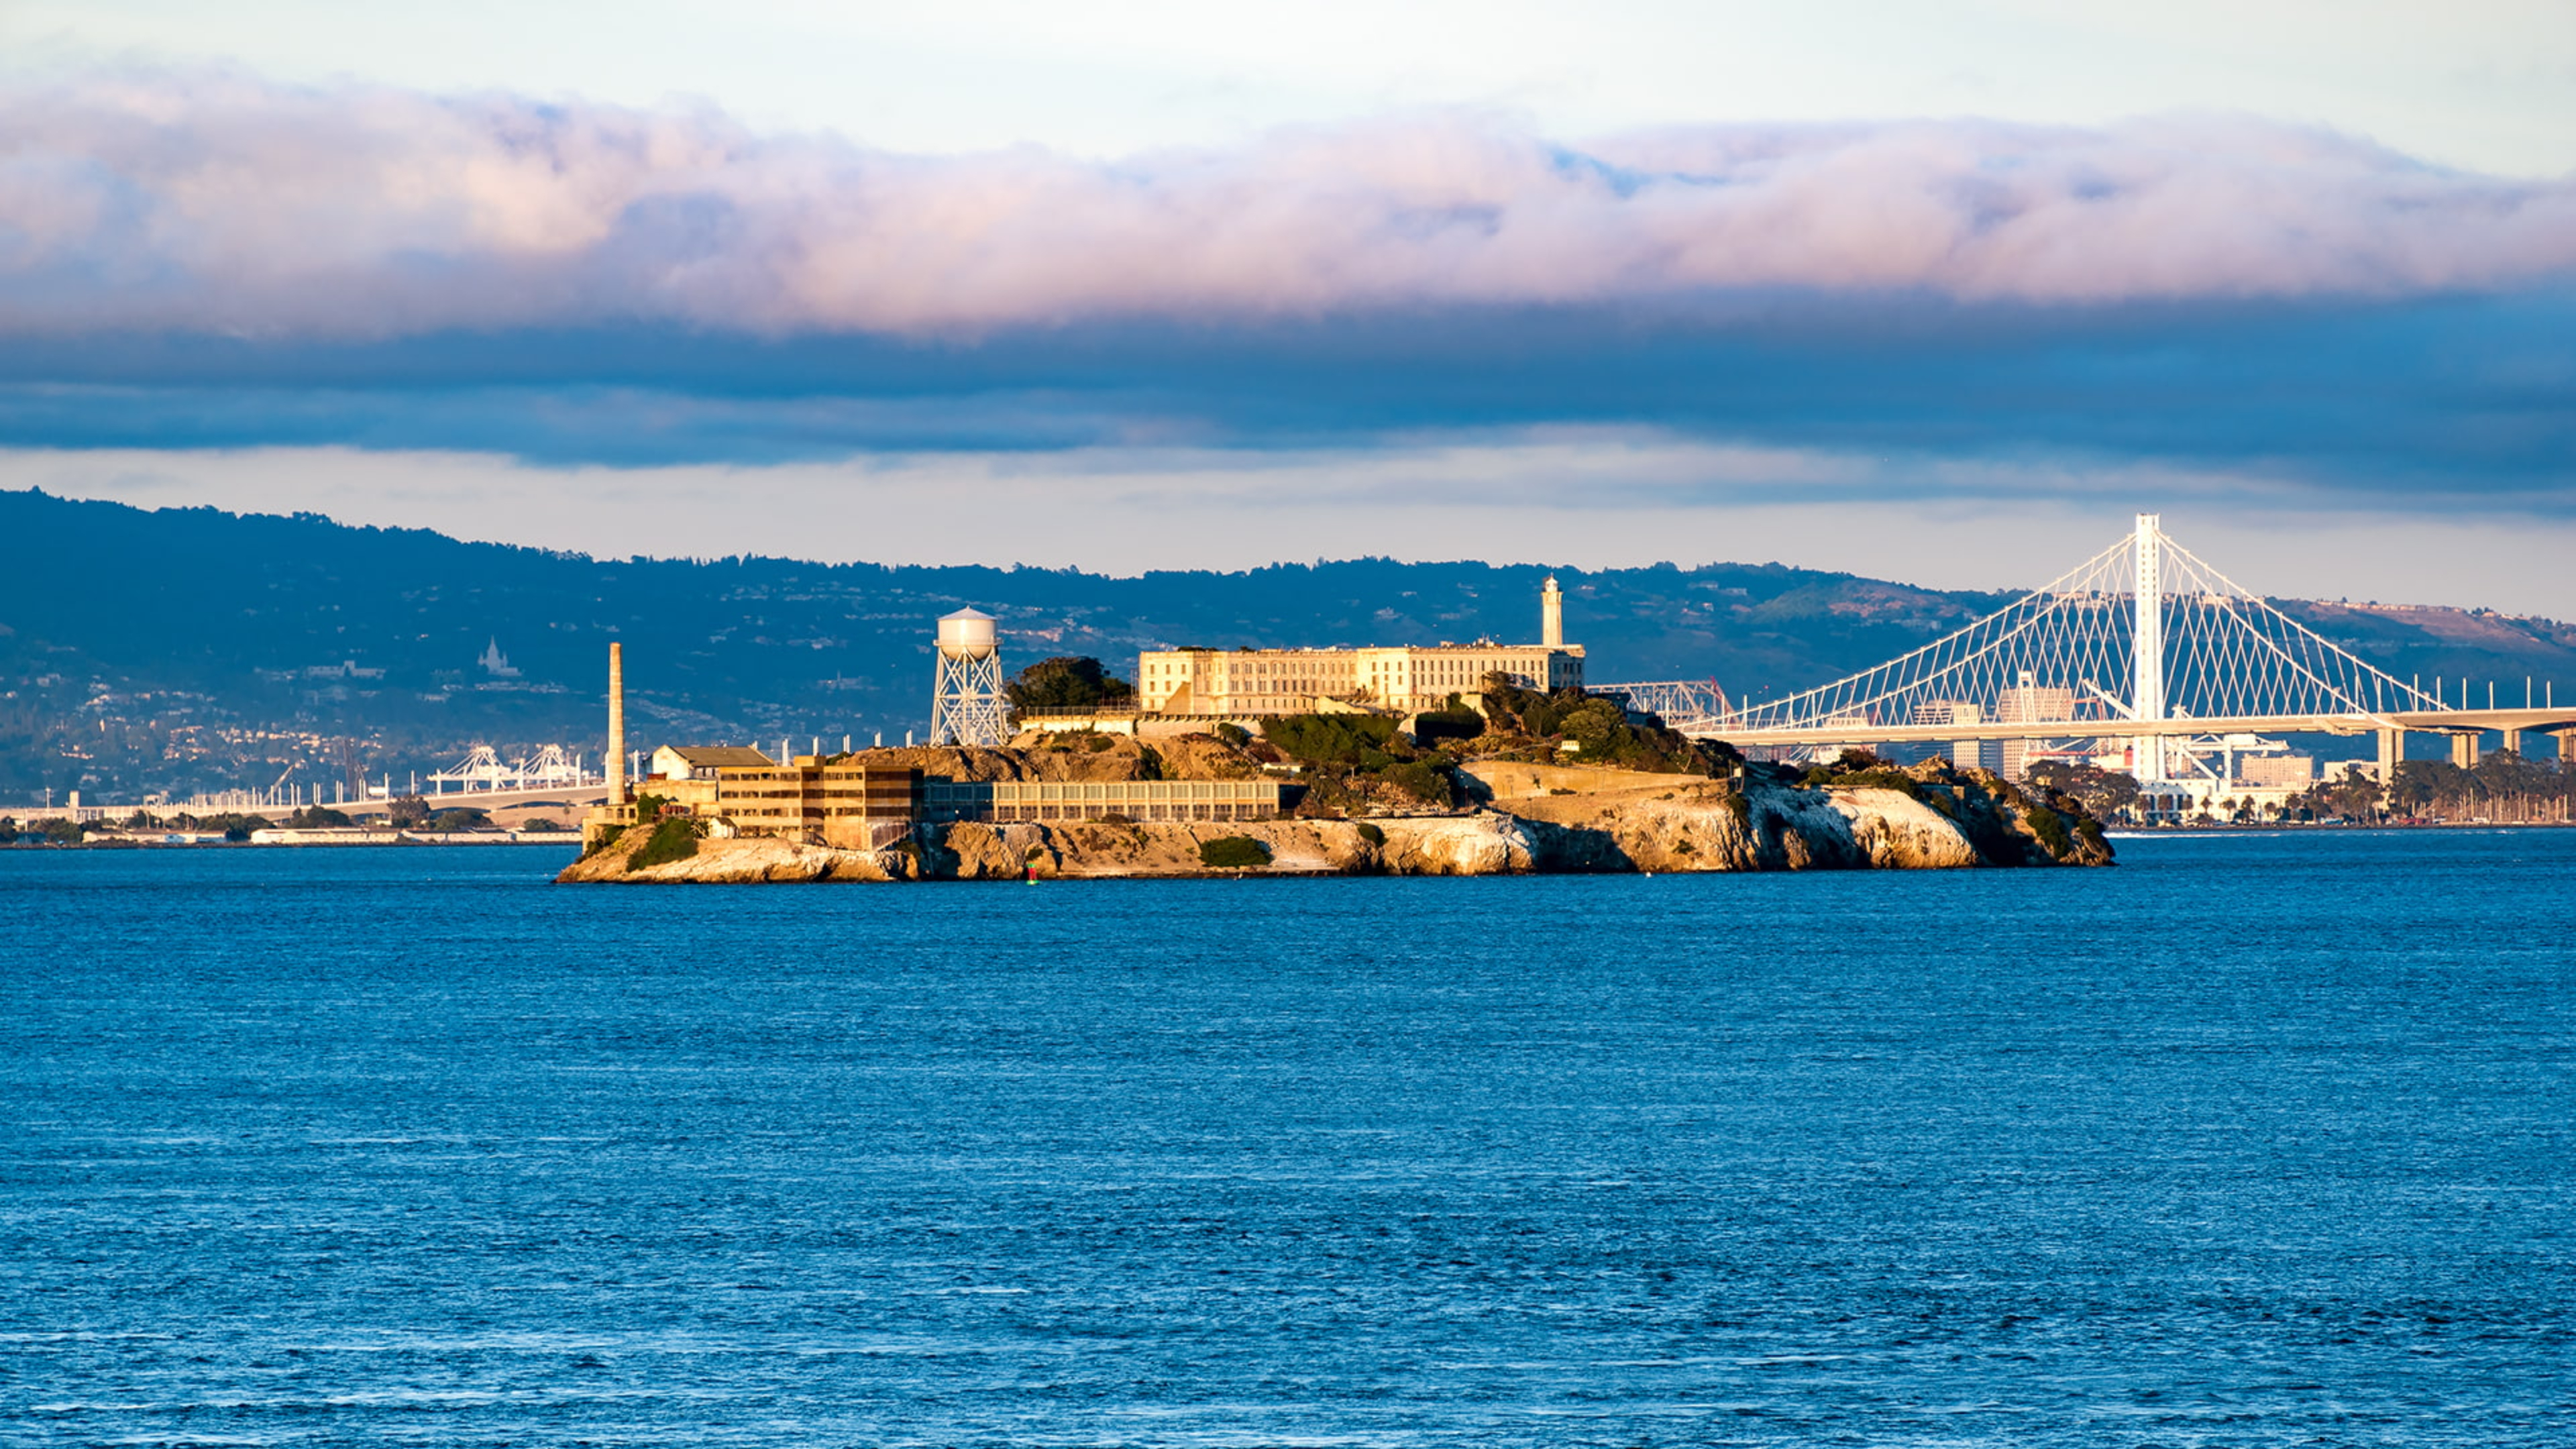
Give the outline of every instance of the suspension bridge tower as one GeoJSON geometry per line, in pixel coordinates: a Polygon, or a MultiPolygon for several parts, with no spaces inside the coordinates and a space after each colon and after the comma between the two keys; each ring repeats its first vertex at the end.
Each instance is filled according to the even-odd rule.
{"type": "MultiPolygon", "coordinates": [[[[2141,722],[2161,722],[2166,716],[2163,645],[2162,539],[2159,514],[2136,514],[2134,545],[2135,579],[2133,642],[2132,718],[2141,722]]],[[[2166,779],[2163,736],[2144,732],[2132,739],[2132,775],[2142,783],[2166,779]]]]}
{"type": "Polygon", "coordinates": [[[936,652],[937,656],[930,743],[996,747],[1007,743],[1003,684],[994,617],[968,607],[937,620],[936,652]]]}

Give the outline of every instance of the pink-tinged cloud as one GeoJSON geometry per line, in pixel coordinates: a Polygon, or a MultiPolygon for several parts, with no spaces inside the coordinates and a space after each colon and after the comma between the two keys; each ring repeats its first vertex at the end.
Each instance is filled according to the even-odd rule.
{"type": "Polygon", "coordinates": [[[2163,118],[2092,130],[1962,121],[1684,129],[1563,147],[1482,116],[1444,115],[1276,134],[1236,150],[1158,153],[1102,164],[1031,149],[955,157],[895,156],[824,136],[759,136],[714,111],[640,111],[489,95],[443,98],[378,88],[292,89],[230,75],[96,77],[0,92],[0,329],[21,335],[115,329],[323,338],[637,322],[755,331],[956,334],[1132,317],[1225,323],[1460,307],[1629,305],[1742,291],[1921,293],[1973,302],[2076,304],[2508,290],[2576,276],[2576,178],[2537,184],[2443,171],[2351,138],[2247,118],[2163,118]]]}

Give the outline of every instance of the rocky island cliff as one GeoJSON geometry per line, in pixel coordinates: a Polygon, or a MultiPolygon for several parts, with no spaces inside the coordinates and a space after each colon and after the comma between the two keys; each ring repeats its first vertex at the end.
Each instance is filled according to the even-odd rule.
{"type": "Polygon", "coordinates": [[[1901,769],[1856,751],[1832,766],[1769,766],[1599,712],[1570,721],[1549,717],[1544,699],[1487,700],[1484,728],[1425,746],[1357,721],[1254,738],[1237,731],[1153,741],[1094,735],[1023,736],[1010,750],[925,747],[860,752],[870,761],[965,781],[1243,779],[1295,769],[1301,799],[1284,819],[1223,821],[1086,820],[924,823],[879,849],[843,849],[792,838],[729,837],[720,821],[644,823],[604,840],[561,874],[562,881],[707,883],[968,880],[1044,877],[1210,876],[1223,874],[1466,875],[1847,869],[2012,868],[2111,864],[2112,853],[2096,821],[2066,797],[2042,799],[1994,775],[1937,761],[1901,769]],[[1534,733],[1534,726],[1568,724],[1598,764],[1565,766],[1563,732],[1534,733]]]}

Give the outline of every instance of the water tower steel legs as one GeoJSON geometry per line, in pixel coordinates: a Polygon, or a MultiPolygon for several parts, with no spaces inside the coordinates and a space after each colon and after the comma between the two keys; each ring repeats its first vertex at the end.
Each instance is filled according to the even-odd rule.
{"type": "MultiPolygon", "coordinates": [[[[2160,514],[2136,515],[2135,556],[2135,608],[2132,704],[2136,720],[2161,721],[2165,716],[2164,680],[2162,670],[2160,514]]],[[[2142,734],[2133,740],[2134,774],[2142,782],[2166,779],[2162,737],[2142,734]]]]}
{"type": "Polygon", "coordinates": [[[998,746],[1008,741],[1001,664],[998,654],[959,657],[938,653],[931,743],[998,746]]]}

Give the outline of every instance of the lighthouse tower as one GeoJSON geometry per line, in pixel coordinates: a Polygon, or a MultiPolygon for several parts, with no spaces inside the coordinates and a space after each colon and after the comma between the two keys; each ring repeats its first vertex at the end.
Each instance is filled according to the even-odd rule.
{"type": "Polygon", "coordinates": [[[1556,578],[1551,574],[1546,580],[1542,592],[1542,645],[1551,649],[1564,647],[1563,613],[1563,595],[1556,578]]]}

